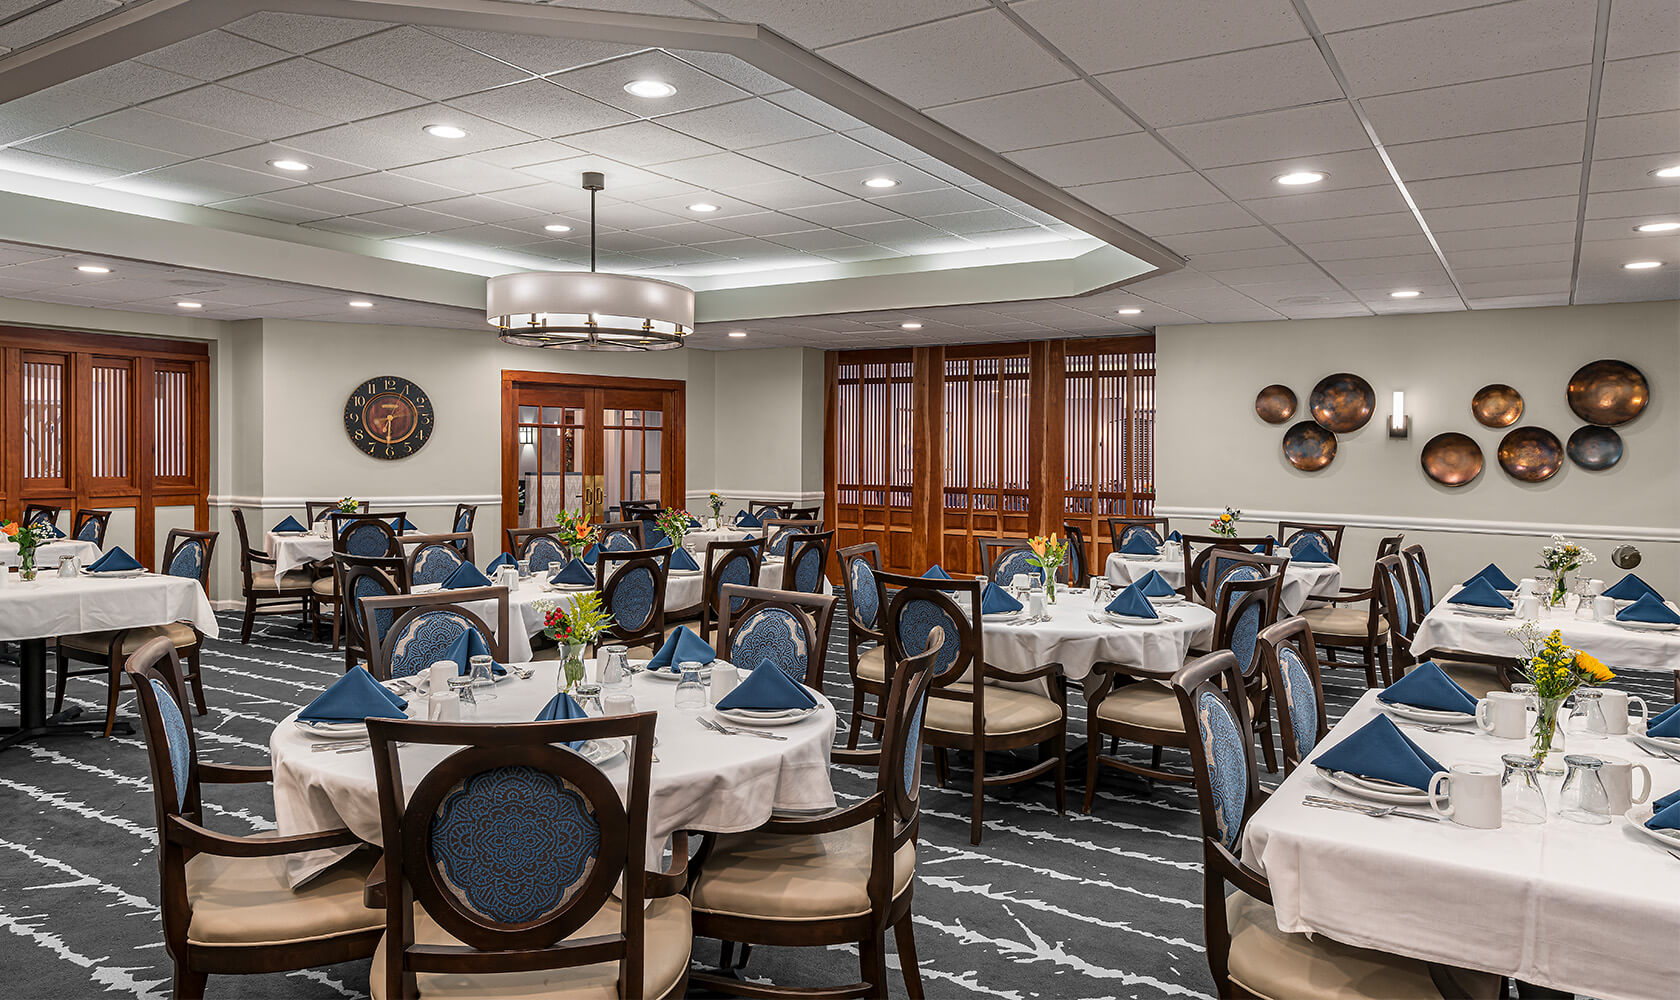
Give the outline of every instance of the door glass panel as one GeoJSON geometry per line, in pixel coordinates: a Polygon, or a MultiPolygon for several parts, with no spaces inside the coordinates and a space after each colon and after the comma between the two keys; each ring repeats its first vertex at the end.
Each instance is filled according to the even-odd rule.
{"type": "Polygon", "coordinates": [[[525,406],[523,405],[518,407],[518,422],[523,423],[533,423],[537,422],[538,416],[538,408],[534,406],[525,406]]]}
{"type": "Polygon", "coordinates": [[[528,502],[521,520],[522,527],[536,527],[552,524],[561,509],[579,510],[582,506],[584,482],[582,466],[582,428],[544,427],[539,429],[536,464],[537,477],[536,503],[528,502]]]}
{"type": "Polygon", "coordinates": [[[603,424],[610,427],[623,425],[623,411],[619,409],[608,408],[603,410],[603,424]]]}
{"type": "Polygon", "coordinates": [[[652,427],[660,427],[662,423],[662,411],[650,410],[648,411],[643,411],[644,421],[647,426],[652,427]]]}

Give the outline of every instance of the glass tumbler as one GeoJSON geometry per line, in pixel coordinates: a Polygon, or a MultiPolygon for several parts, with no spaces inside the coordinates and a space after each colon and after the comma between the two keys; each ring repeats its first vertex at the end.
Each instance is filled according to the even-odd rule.
{"type": "Polygon", "coordinates": [[[496,690],[493,669],[494,663],[493,656],[480,654],[469,657],[469,676],[471,684],[475,691],[475,700],[480,703],[496,699],[500,696],[496,690]]]}
{"type": "Polygon", "coordinates": [[[1603,763],[1599,758],[1582,755],[1565,755],[1567,771],[1562,788],[1559,811],[1561,817],[1585,824],[1603,825],[1611,822],[1609,794],[1599,773],[1603,763]]]}
{"type": "Polygon", "coordinates": [[[597,678],[605,691],[614,691],[628,686],[630,678],[630,670],[628,660],[628,647],[620,643],[598,647],[597,678]]]}
{"type": "Polygon", "coordinates": [[[458,704],[457,716],[460,721],[467,722],[477,721],[478,712],[478,699],[470,676],[457,676],[449,678],[448,689],[454,694],[458,704]]]}
{"type": "Polygon", "coordinates": [[[1501,786],[1502,804],[1502,817],[1505,822],[1527,824],[1544,824],[1547,818],[1545,797],[1539,781],[1540,763],[1534,756],[1522,754],[1502,755],[1503,770],[1501,786]]]}
{"type": "Polygon", "coordinates": [[[602,714],[606,716],[619,716],[632,714],[636,713],[636,702],[634,696],[627,689],[606,693],[602,699],[602,714]]]}
{"type": "Polygon", "coordinates": [[[702,664],[695,661],[685,661],[680,664],[681,678],[675,691],[675,709],[687,713],[700,713],[707,705],[707,685],[702,679],[702,664]]]}
{"type": "Polygon", "coordinates": [[[1567,724],[1567,735],[1598,739],[1608,737],[1608,729],[1601,701],[1603,693],[1600,689],[1582,687],[1575,691],[1567,724]]]}

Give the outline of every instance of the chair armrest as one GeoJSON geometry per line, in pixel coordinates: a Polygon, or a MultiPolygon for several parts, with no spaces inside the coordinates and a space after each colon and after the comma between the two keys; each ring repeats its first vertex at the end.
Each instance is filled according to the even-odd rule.
{"type": "Polygon", "coordinates": [[[874,820],[885,809],[885,796],[877,792],[860,802],[848,807],[806,817],[773,817],[757,829],[763,832],[781,835],[809,835],[827,833],[851,828],[874,820]]]}
{"type": "Polygon", "coordinates": [[[1058,662],[1050,662],[1025,671],[1013,671],[988,663],[984,663],[984,676],[1014,682],[1022,682],[1059,674],[1063,666],[1058,662]]]}
{"type": "Polygon", "coordinates": [[[372,867],[364,884],[364,906],[370,909],[385,909],[386,903],[385,855],[381,853],[372,867]]]}
{"type": "Polygon", "coordinates": [[[261,838],[235,836],[219,833],[179,816],[170,816],[168,834],[170,840],[195,852],[225,857],[246,858],[276,857],[306,851],[358,845],[364,843],[346,828],[283,837],[261,838]]]}
{"type": "Polygon", "coordinates": [[[246,553],[246,558],[253,563],[259,563],[271,565],[277,565],[277,558],[269,555],[265,552],[253,549],[248,549],[246,553]]]}
{"type": "Polygon", "coordinates": [[[219,764],[200,761],[198,768],[201,783],[229,784],[266,783],[272,782],[273,778],[271,766],[265,765],[252,766],[219,764]]]}
{"type": "Polygon", "coordinates": [[[1176,667],[1154,666],[1122,663],[1110,661],[1101,661],[1093,665],[1093,670],[1114,676],[1143,680],[1170,680],[1180,668],[1176,667]]]}
{"type": "Polygon", "coordinates": [[[831,750],[831,763],[842,763],[875,766],[879,766],[881,753],[879,749],[872,750],[866,749],[849,749],[836,747],[831,750]]]}

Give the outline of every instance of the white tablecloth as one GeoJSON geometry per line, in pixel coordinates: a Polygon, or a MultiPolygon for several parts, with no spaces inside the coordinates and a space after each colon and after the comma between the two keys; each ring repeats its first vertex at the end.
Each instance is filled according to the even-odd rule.
{"type": "MultiPolygon", "coordinates": [[[[1680,975],[1680,864],[1618,815],[1609,826],[1585,826],[1556,816],[1560,778],[1542,782],[1551,813],[1547,823],[1482,830],[1394,818],[1380,819],[1302,805],[1306,793],[1346,799],[1309,765],[1291,775],[1251,820],[1244,834],[1243,859],[1269,877],[1279,928],[1287,932],[1315,932],[1348,944],[1445,964],[1487,971],[1606,1000],[1674,997],[1680,975]]],[[[1500,755],[1525,751],[1526,741],[1408,729],[1405,733],[1446,767],[1470,761],[1498,767],[1500,755]]],[[[1680,762],[1648,757],[1623,736],[1585,740],[1571,734],[1568,752],[1619,756],[1650,768],[1656,797],[1680,787],[1680,762]]],[[[1367,692],[1326,738],[1326,747],[1344,738],[1375,715],[1375,692],[1367,692]]]]}
{"type": "MultiPolygon", "coordinates": [[[[330,559],[333,553],[333,544],[330,536],[309,534],[277,534],[270,532],[267,537],[267,553],[276,559],[276,574],[280,575],[300,569],[313,562],[330,559]]],[[[405,552],[412,553],[417,545],[405,545],[405,552]]]]}
{"type": "MultiPolygon", "coordinates": [[[[1598,658],[1611,669],[1642,668],[1680,671],[1680,631],[1665,632],[1633,629],[1615,624],[1575,618],[1575,598],[1571,595],[1560,608],[1542,608],[1537,622],[1542,631],[1561,630],[1563,642],[1598,658]]],[[[1444,599],[1422,620],[1412,643],[1415,650],[1453,649],[1502,656],[1519,656],[1523,648],[1507,632],[1522,625],[1521,618],[1498,618],[1456,611],[1444,599]]],[[[1448,596],[1461,588],[1455,586],[1448,596]]]]}
{"type": "Polygon", "coordinates": [[[707,545],[714,541],[741,541],[755,536],[762,529],[749,529],[726,527],[716,530],[692,529],[683,536],[684,547],[697,554],[697,560],[703,558],[707,545]]]}
{"type": "Polygon", "coordinates": [[[1211,641],[1214,623],[1213,611],[1188,601],[1160,608],[1161,613],[1180,620],[1153,625],[1122,625],[1092,622],[1089,617],[1099,609],[1089,593],[1061,592],[1056,604],[1045,606],[1051,621],[1021,627],[998,621],[982,621],[986,662],[1010,670],[1030,670],[1048,662],[1058,661],[1069,680],[1080,681],[1090,674],[1095,661],[1110,661],[1139,666],[1178,669],[1192,643],[1211,641]]]}
{"type": "MultiPolygon", "coordinates": [[[[36,546],[35,565],[42,570],[56,570],[59,559],[65,555],[75,555],[83,566],[89,565],[103,554],[101,548],[92,542],[72,539],[61,539],[36,546]]],[[[0,567],[17,567],[22,559],[16,542],[0,542],[0,567]]]]}
{"type": "MultiPolygon", "coordinates": [[[[1283,588],[1280,597],[1282,615],[1287,616],[1298,614],[1309,597],[1331,598],[1340,592],[1342,576],[1340,567],[1333,563],[1317,564],[1292,562],[1285,567],[1283,588]]],[[[1117,586],[1127,586],[1155,569],[1173,588],[1182,588],[1186,580],[1182,559],[1167,560],[1110,552],[1106,565],[1108,580],[1117,586]]]]}
{"type": "Polygon", "coordinates": [[[56,636],[187,621],[211,638],[218,635],[218,626],[206,594],[196,580],[154,574],[125,578],[104,578],[87,575],[61,579],[55,570],[43,570],[35,581],[24,583],[16,572],[5,573],[7,578],[0,586],[0,640],[44,639],[56,636]]]}
{"type": "MultiPolygon", "coordinates": [[[[752,830],[768,820],[772,812],[834,808],[836,802],[829,774],[829,754],[837,722],[833,706],[819,695],[820,711],[805,721],[774,730],[788,739],[784,742],[744,736],[724,737],[701,727],[694,717],[674,710],[675,684],[638,674],[631,680],[638,711],[657,710],[657,762],[652,766],[648,830],[650,863],[656,864],[669,834],[687,829],[724,833],[752,830]]],[[[346,827],[369,844],[381,843],[381,828],[371,754],[366,749],[353,753],[313,752],[309,747],[319,739],[293,726],[295,712],[279,723],[271,736],[276,816],[280,836],[346,827]]],[[[498,698],[481,706],[482,721],[530,721],[556,693],[557,661],[527,664],[536,672],[529,681],[511,677],[497,684],[498,698]]],[[[400,751],[408,791],[453,748],[404,747],[400,751]]],[[[290,856],[288,874],[294,886],[347,852],[335,851],[290,856]]],[[[628,767],[623,756],[604,764],[604,772],[623,790],[628,767]]],[[[594,663],[586,664],[592,678],[594,663]]]]}

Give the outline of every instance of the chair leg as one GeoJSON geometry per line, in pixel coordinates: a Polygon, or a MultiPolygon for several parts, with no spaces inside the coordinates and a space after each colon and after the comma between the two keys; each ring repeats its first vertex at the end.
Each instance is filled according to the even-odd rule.
{"type": "Polygon", "coordinates": [[[971,844],[977,846],[981,844],[983,817],[985,758],[984,742],[979,742],[973,749],[973,800],[971,810],[971,844]]]}
{"type": "Polygon", "coordinates": [[[855,750],[861,730],[862,713],[861,709],[865,693],[860,687],[854,686],[850,722],[847,741],[847,750],[855,750]]]}
{"type": "Polygon", "coordinates": [[[870,997],[883,997],[887,996],[884,932],[883,927],[879,935],[873,935],[860,943],[859,950],[862,982],[868,987],[866,995],[870,997]]]}
{"type": "Polygon", "coordinates": [[[208,975],[185,968],[182,962],[177,961],[174,968],[172,990],[173,1000],[203,1000],[208,975]]]}
{"type": "MultiPolygon", "coordinates": [[[[53,705],[52,714],[57,715],[61,710],[66,688],[68,673],[68,659],[63,651],[62,647],[57,647],[56,652],[58,671],[57,670],[56,690],[53,705]]],[[[1677,678],[1680,678],[1680,674],[1676,674],[1677,678]]]]}
{"type": "Polygon", "coordinates": [[[924,1000],[923,986],[920,974],[914,938],[912,913],[907,911],[895,926],[895,936],[898,955],[908,994],[911,1000],[924,1000]]]}
{"type": "Polygon", "coordinates": [[[340,647],[341,637],[341,628],[343,617],[341,604],[335,600],[331,602],[333,613],[332,636],[332,648],[336,650],[340,647]]]}
{"type": "Polygon", "coordinates": [[[195,702],[197,714],[202,716],[207,714],[207,703],[202,678],[202,665],[199,647],[193,647],[188,654],[188,661],[191,671],[189,679],[195,702]]]}
{"type": "Polygon", "coordinates": [[[1380,666],[1380,673],[1383,685],[1386,686],[1393,683],[1396,679],[1393,673],[1394,665],[1391,661],[1386,643],[1376,646],[1376,657],[1380,666]]]}
{"type": "Polygon", "coordinates": [[[1057,809],[1059,815],[1066,815],[1066,772],[1067,754],[1065,734],[1065,729],[1057,733],[1056,741],[1053,751],[1056,757],[1055,776],[1057,809]]]}
{"type": "MultiPolygon", "coordinates": [[[[1088,742],[1086,761],[1086,790],[1084,795],[1082,811],[1086,814],[1092,813],[1100,773],[1099,758],[1102,752],[1102,734],[1098,730],[1088,742]]],[[[1094,709],[1091,714],[1095,715],[1094,709]]]]}
{"type": "Polygon", "coordinates": [[[947,752],[944,747],[935,747],[936,778],[941,788],[946,788],[949,777],[949,770],[947,752]]]}
{"type": "Polygon", "coordinates": [[[123,675],[123,659],[119,657],[112,659],[109,665],[108,691],[108,701],[105,725],[104,735],[107,739],[112,735],[116,718],[118,701],[121,691],[121,679],[123,675]]]}
{"type": "Polygon", "coordinates": [[[241,644],[249,644],[256,610],[256,600],[254,596],[247,596],[245,612],[241,635],[241,644]]]}

